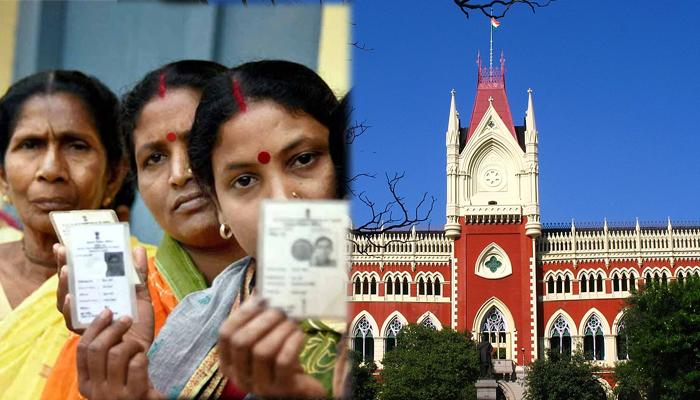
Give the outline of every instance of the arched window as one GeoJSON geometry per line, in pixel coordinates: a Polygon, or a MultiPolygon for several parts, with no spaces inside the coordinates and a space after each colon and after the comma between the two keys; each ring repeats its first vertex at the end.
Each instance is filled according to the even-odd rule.
{"type": "Polygon", "coordinates": [[[630,272],[629,281],[629,290],[632,291],[636,291],[636,283],[637,277],[636,277],[634,272],[630,272]]]}
{"type": "Polygon", "coordinates": [[[625,328],[624,319],[621,319],[618,325],[616,338],[617,358],[619,360],[625,360],[629,359],[628,348],[628,337],[625,328]]]}
{"type": "Polygon", "coordinates": [[[580,281],[580,292],[583,293],[587,292],[587,279],[586,275],[582,275],[580,281]]]}
{"type": "Polygon", "coordinates": [[[668,281],[666,271],[662,272],[661,282],[663,286],[667,285],[668,281]]]}
{"type": "Polygon", "coordinates": [[[368,278],[365,277],[363,281],[363,285],[362,294],[369,294],[369,282],[368,278]]]}
{"type": "Polygon", "coordinates": [[[563,291],[563,282],[561,277],[560,275],[557,279],[556,284],[556,293],[562,293],[563,291]]]}
{"type": "Polygon", "coordinates": [[[601,273],[598,273],[597,278],[597,292],[604,292],[603,279],[603,277],[601,273]]]}
{"type": "Polygon", "coordinates": [[[596,292],[595,278],[595,274],[590,272],[588,285],[589,287],[589,291],[592,292],[596,292]]]}
{"type": "Polygon", "coordinates": [[[358,295],[361,294],[361,283],[360,278],[359,276],[355,278],[354,283],[354,294],[358,295]]]}
{"type": "Polygon", "coordinates": [[[613,274],[612,282],[613,284],[613,290],[614,292],[618,292],[620,289],[620,280],[618,275],[617,272],[613,274]]]}
{"type": "Polygon", "coordinates": [[[385,291],[387,295],[392,295],[393,293],[393,279],[390,277],[388,277],[386,281],[386,286],[385,291]]]}
{"type": "Polygon", "coordinates": [[[403,293],[401,294],[408,295],[410,294],[409,289],[409,283],[407,278],[404,278],[403,281],[403,293]]]}
{"type": "Polygon", "coordinates": [[[604,338],[602,328],[602,324],[599,318],[595,313],[588,320],[585,326],[584,333],[584,355],[586,359],[593,360],[604,360],[604,338]]]}
{"type": "Polygon", "coordinates": [[[395,348],[397,343],[397,339],[396,338],[400,330],[402,329],[403,325],[399,320],[398,317],[394,317],[389,324],[385,336],[385,352],[388,352],[395,348]]]}
{"type": "Polygon", "coordinates": [[[550,276],[547,282],[547,293],[550,294],[554,293],[555,291],[555,284],[553,276],[550,276]]]}
{"type": "Polygon", "coordinates": [[[421,295],[425,295],[425,283],[422,277],[421,277],[418,282],[418,294],[421,295]]]}
{"type": "Polygon", "coordinates": [[[374,295],[378,294],[377,293],[377,282],[375,277],[372,277],[372,279],[370,285],[370,293],[374,295]]]}
{"type": "Polygon", "coordinates": [[[567,275],[566,274],[564,281],[564,292],[567,293],[571,293],[571,280],[569,276],[567,275]]]}
{"type": "Polygon", "coordinates": [[[394,282],[394,294],[397,295],[398,295],[402,294],[401,289],[401,284],[399,276],[398,278],[397,276],[394,282]]]}
{"type": "Polygon", "coordinates": [[[684,282],[684,277],[683,272],[679,272],[677,275],[677,282],[681,284],[684,282]]]}
{"type": "Polygon", "coordinates": [[[426,283],[427,295],[433,295],[433,287],[432,278],[427,278],[426,283]]]}
{"type": "Polygon", "coordinates": [[[550,349],[553,351],[557,351],[564,354],[571,355],[571,335],[569,325],[562,315],[559,315],[552,326],[550,333],[550,349]]]}
{"type": "Polygon", "coordinates": [[[507,348],[508,344],[507,337],[507,326],[504,316],[498,308],[493,307],[486,315],[482,323],[482,341],[489,341],[496,350],[496,358],[501,359],[506,359],[507,355],[507,348]]]}
{"type": "Polygon", "coordinates": [[[374,342],[372,329],[370,324],[364,316],[357,323],[353,332],[353,350],[354,350],[362,354],[362,358],[364,362],[374,361],[374,342]]]}
{"type": "Polygon", "coordinates": [[[430,328],[434,330],[437,330],[437,327],[429,316],[426,316],[420,324],[424,326],[430,328]]]}
{"type": "Polygon", "coordinates": [[[650,272],[647,272],[645,276],[645,285],[650,285],[652,281],[652,277],[650,272]]]}
{"type": "Polygon", "coordinates": [[[621,276],[621,290],[624,291],[628,291],[628,278],[627,273],[622,273],[621,276]]]}
{"type": "Polygon", "coordinates": [[[441,294],[441,286],[440,279],[436,277],[434,283],[434,293],[436,296],[440,296],[441,294]]]}

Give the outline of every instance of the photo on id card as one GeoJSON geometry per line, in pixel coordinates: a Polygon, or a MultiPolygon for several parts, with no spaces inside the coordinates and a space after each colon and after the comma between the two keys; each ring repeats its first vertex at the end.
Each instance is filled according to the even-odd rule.
{"type": "Polygon", "coordinates": [[[114,320],[126,315],[136,320],[135,272],[130,245],[129,228],[127,223],[94,223],[68,226],[67,232],[70,238],[66,247],[69,272],[69,286],[72,302],[71,314],[73,326],[79,328],[86,328],[106,307],[112,311],[114,320]]]}
{"type": "Polygon", "coordinates": [[[347,235],[349,225],[348,202],[339,200],[315,201],[279,201],[267,200],[262,203],[259,234],[258,269],[258,284],[262,297],[266,299],[271,307],[280,308],[293,318],[320,318],[345,320],[347,311],[346,300],[347,270],[348,262],[346,253],[347,235]]]}

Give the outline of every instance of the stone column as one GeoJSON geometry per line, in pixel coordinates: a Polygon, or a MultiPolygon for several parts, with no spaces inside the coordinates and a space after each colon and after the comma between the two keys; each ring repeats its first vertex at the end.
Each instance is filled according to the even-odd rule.
{"type": "Polygon", "coordinates": [[[497,385],[496,380],[490,379],[479,379],[475,384],[476,388],[476,392],[477,400],[496,400],[498,383],[497,385]]]}

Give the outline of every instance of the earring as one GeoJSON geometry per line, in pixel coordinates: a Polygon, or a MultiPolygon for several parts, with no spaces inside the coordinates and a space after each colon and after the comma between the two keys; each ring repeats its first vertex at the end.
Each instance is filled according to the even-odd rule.
{"type": "Polygon", "coordinates": [[[111,197],[107,197],[103,199],[102,205],[103,207],[107,207],[111,205],[111,201],[112,201],[111,197]]]}
{"type": "Polygon", "coordinates": [[[292,198],[298,199],[299,197],[297,193],[293,191],[291,194],[292,198]]]}
{"type": "Polygon", "coordinates": [[[12,205],[12,202],[10,198],[7,194],[3,194],[2,197],[3,202],[9,205],[12,205]]]}
{"type": "Polygon", "coordinates": [[[233,234],[230,227],[226,224],[221,223],[223,224],[220,224],[219,233],[222,238],[226,240],[230,239],[233,235],[233,234]]]}

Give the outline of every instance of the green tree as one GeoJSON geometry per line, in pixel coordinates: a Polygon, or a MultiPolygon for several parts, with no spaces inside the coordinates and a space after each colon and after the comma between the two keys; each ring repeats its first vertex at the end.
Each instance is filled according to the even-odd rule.
{"type": "Polygon", "coordinates": [[[692,276],[681,282],[674,282],[667,284],[652,283],[630,297],[623,318],[628,346],[629,361],[620,363],[615,372],[618,383],[617,392],[627,397],[642,392],[648,400],[684,399],[697,398],[700,391],[700,278],[692,276]]]}
{"type": "Polygon", "coordinates": [[[526,385],[525,400],[568,400],[572,399],[583,400],[605,400],[607,395],[595,376],[596,368],[593,364],[586,360],[580,352],[575,353],[571,356],[554,351],[550,351],[546,358],[541,358],[531,363],[526,378],[526,385]]]}
{"type": "Polygon", "coordinates": [[[352,391],[351,400],[376,400],[379,387],[374,375],[377,369],[376,364],[372,361],[368,363],[363,363],[362,354],[356,351],[349,351],[349,357],[351,361],[352,369],[351,375],[352,387],[352,391]]]}
{"type": "Polygon", "coordinates": [[[468,399],[476,399],[475,384],[479,374],[479,360],[475,344],[467,333],[460,333],[447,328],[439,331],[420,325],[411,324],[403,328],[398,334],[396,347],[385,355],[383,361],[384,368],[381,372],[381,400],[468,399]]]}

